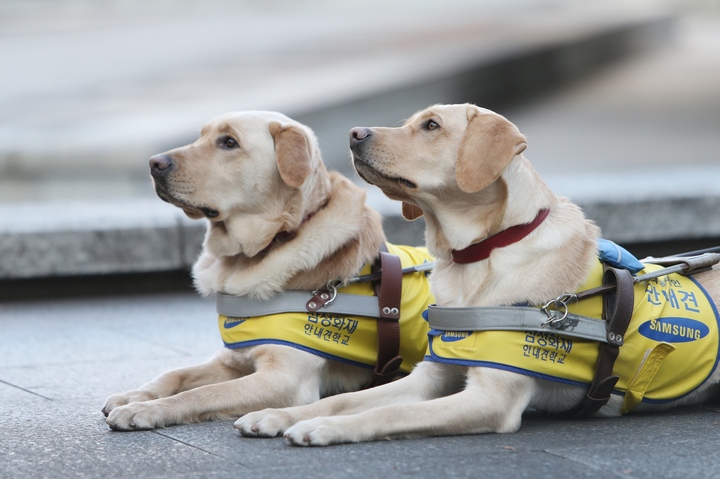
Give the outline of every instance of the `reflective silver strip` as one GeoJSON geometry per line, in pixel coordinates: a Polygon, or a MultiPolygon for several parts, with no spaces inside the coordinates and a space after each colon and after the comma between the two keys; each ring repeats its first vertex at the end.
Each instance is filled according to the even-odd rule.
{"type": "MultiPolygon", "coordinates": [[[[312,291],[286,291],[278,294],[267,300],[260,300],[245,296],[234,296],[222,294],[216,294],[216,309],[218,314],[231,317],[251,317],[292,312],[303,312],[307,313],[306,304],[313,296],[312,291]]],[[[350,316],[361,316],[379,318],[379,305],[377,296],[369,296],[338,293],[334,301],[318,310],[317,314],[329,313],[350,316]]]]}
{"type": "Polygon", "coordinates": [[[455,308],[430,305],[428,313],[428,321],[431,328],[443,331],[476,331],[509,330],[550,332],[561,335],[603,342],[607,342],[606,322],[599,319],[576,315],[569,313],[566,318],[553,324],[542,325],[548,322],[548,317],[539,308],[521,307],[461,307],[455,308]]]}

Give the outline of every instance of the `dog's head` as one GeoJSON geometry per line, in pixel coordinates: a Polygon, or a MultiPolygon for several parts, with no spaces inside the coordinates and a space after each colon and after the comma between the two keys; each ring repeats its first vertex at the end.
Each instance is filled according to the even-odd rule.
{"type": "Polygon", "coordinates": [[[213,245],[209,235],[207,245],[223,255],[243,253],[251,257],[268,245],[277,232],[297,228],[309,210],[318,208],[330,186],[315,137],[309,128],[281,114],[273,112],[243,112],[224,115],[214,119],[202,128],[200,138],[194,143],[153,156],[150,160],[150,170],[156,192],[160,198],[179,207],[192,219],[207,217],[211,222],[211,231],[218,233],[213,245]]]}
{"type": "Polygon", "coordinates": [[[506,194],[497,181],[512,159],[526,148],[526,140],[514,125],[503,117],[491,111],[469,104],[456,105],[437,105],[416,113],[399,128],[353,128],[350,132],[350,146],[354,165],[359,175],[369,183],[377,185],[389,197],[403,202],[403,217],[411,220],[422,216],[424,207],[436,210],[448,202],[458,207],[464,202],[471,204],[494,201],[498,195],[506,194]]]}

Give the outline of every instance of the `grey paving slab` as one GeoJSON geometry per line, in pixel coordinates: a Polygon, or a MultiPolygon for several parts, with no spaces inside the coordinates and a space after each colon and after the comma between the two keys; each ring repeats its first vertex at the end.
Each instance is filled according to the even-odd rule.
{"type": "MultiPolygon", "coordinates": [[[[172,477],[179,471],[198,477],[203,477],[206,470],[211,469],[217,458],[200,450],[172,440],[154,432],[139,433],[130,440],[121,436],[107,433],[92,435],[83,435],[66,426],[60,429],[45,424],[31,431],[20,427],[9,430],[15,438],[11,441],[0,440],[4,452],[0,453],[2,461],[0,477],[23,478],[111,477],[124,478],[151,477],[172,477]],[[26,434],[17,434],[24,430],[26,434]]],[[[65,416],[63,420],[71,419],[65,416]]]]}
{"type": "Polygon", "coordinates": [[[720,469],[719,464],[704,460],[718,448],[719,415],[709,414],[695,408],[686,408],[658,416],[628,417],[618,421],[603,421],[589,427],[586,421],[581,422],[581,427],[587,427],[582,433],[595,439],[594,443],[582,444],[571,442],[548,445],[546,452],[585,464],[600,471],[613,471],[629,477],[658,478],[715,477],[720,469]],[[604,422],[621,423],[608,425],[604,422]]]}
{"type": "Polygon", "coordinates": [[[91,300],[79,303],[73,300],[30,303],[10,303],[2,306],[0,313],[3,333],[0,337],[1,367],[28,367],[70,364],[79,364],[85,361],[92,361],[99,364],[121,361],[170,357],[192,356],[199,351],[209,352],[208,344],[219,348],[222,344],[216,334],[217,326],[213,303],[193,294],[182,294],[154,297],[131,297],[91,300]],[[7,317],[16,317],[17,321],[5,321],[7,317]]]}
{"type": "Polygon", "coordinates": [[[619,243],[633,243],[702,238],[720,238],[720,217],[717,213],[720,209],[720,195],[714,196],[674,198],[668,197],[636,200],[608,200],[580,202],[587,217],[593,220],[601,227],[603,236],[619,243]]]}
{"type": "Polygon", "coordinates": [[[0,437],[0,478],[111,477],[189,478],[250,476],[262,478],[289,477],[415,478],[460,477],[595,477],[711,477],[719,471],[711,459],[718,446],[718,404],[674,410],[665,414],[629,416],[618,419],[571,421],[530,414],[516,434],[416,439],[318,448],[294,448],[281,439],[250,439],[239,436],[228,421],[177,426],[156,431],[121,433],[109,430],[99,409],[108,394],[135,387],[161,371],[200,361],[214,351],[218,341],[212,305],[190,294],[159,295],[15,303],[3,306],[0,312],[0,437]],[[38,335],[39,326],[56,325],[49,333],[38,335]],[[99,348],[92,348],[92,339],[106,337],[99,348]],[[75,348],[73,355],[62,351],[75,348]]]}
{"type": "Polygon", "coordinates": [[[523,433],[507,436],[472,436],[390,441],[338,446],[321,449],[296,448],[288,445],[282,438],[268,439],[250,439],[240,437],[220,426],[230,427],[230,422],[189,427],[169,428],[161,432],[182,441],[190,443],[220,456],[234,458],[258,477],[284,477],[291,474],[303,477],[437,477],[474,477],[480,474],[492,477],[550,477],[554,471],[560,468],[576,477],[592,477],[598,470],[588,470],[587,466],[574,464],[561,456],[549,454],[538,448],[523,444],[523,433]],[[524,458],[520,463],[516,459],[520,454],[524,458]]]}

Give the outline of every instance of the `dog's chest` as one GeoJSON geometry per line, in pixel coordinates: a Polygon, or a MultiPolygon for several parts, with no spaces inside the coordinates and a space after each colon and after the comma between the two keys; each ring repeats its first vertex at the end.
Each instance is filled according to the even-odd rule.
{"type": "Polygon", "coordinates": [[[437,263],[431,278],[431,288],[438,305],[449,307],[479,306],[489,304],[493,295],[485,288],[490,279],[488,274],[489,270],[486,265],[482,264],[463,266],[459,266],[451,263],[447,264],[437,263]]]}

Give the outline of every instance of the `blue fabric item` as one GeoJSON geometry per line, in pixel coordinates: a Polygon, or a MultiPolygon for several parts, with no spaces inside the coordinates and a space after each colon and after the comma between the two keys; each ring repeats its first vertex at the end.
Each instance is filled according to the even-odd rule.
{"type": "Polygon", "coordinates": [[[613,267],[621,268],[629,270],[633,275],[645,268],[644,265],[639,261],[629,252],[625,249],[611,241],[604,239],[598,239],[598,256],[601,261],[609,263],[613,267]]]}

